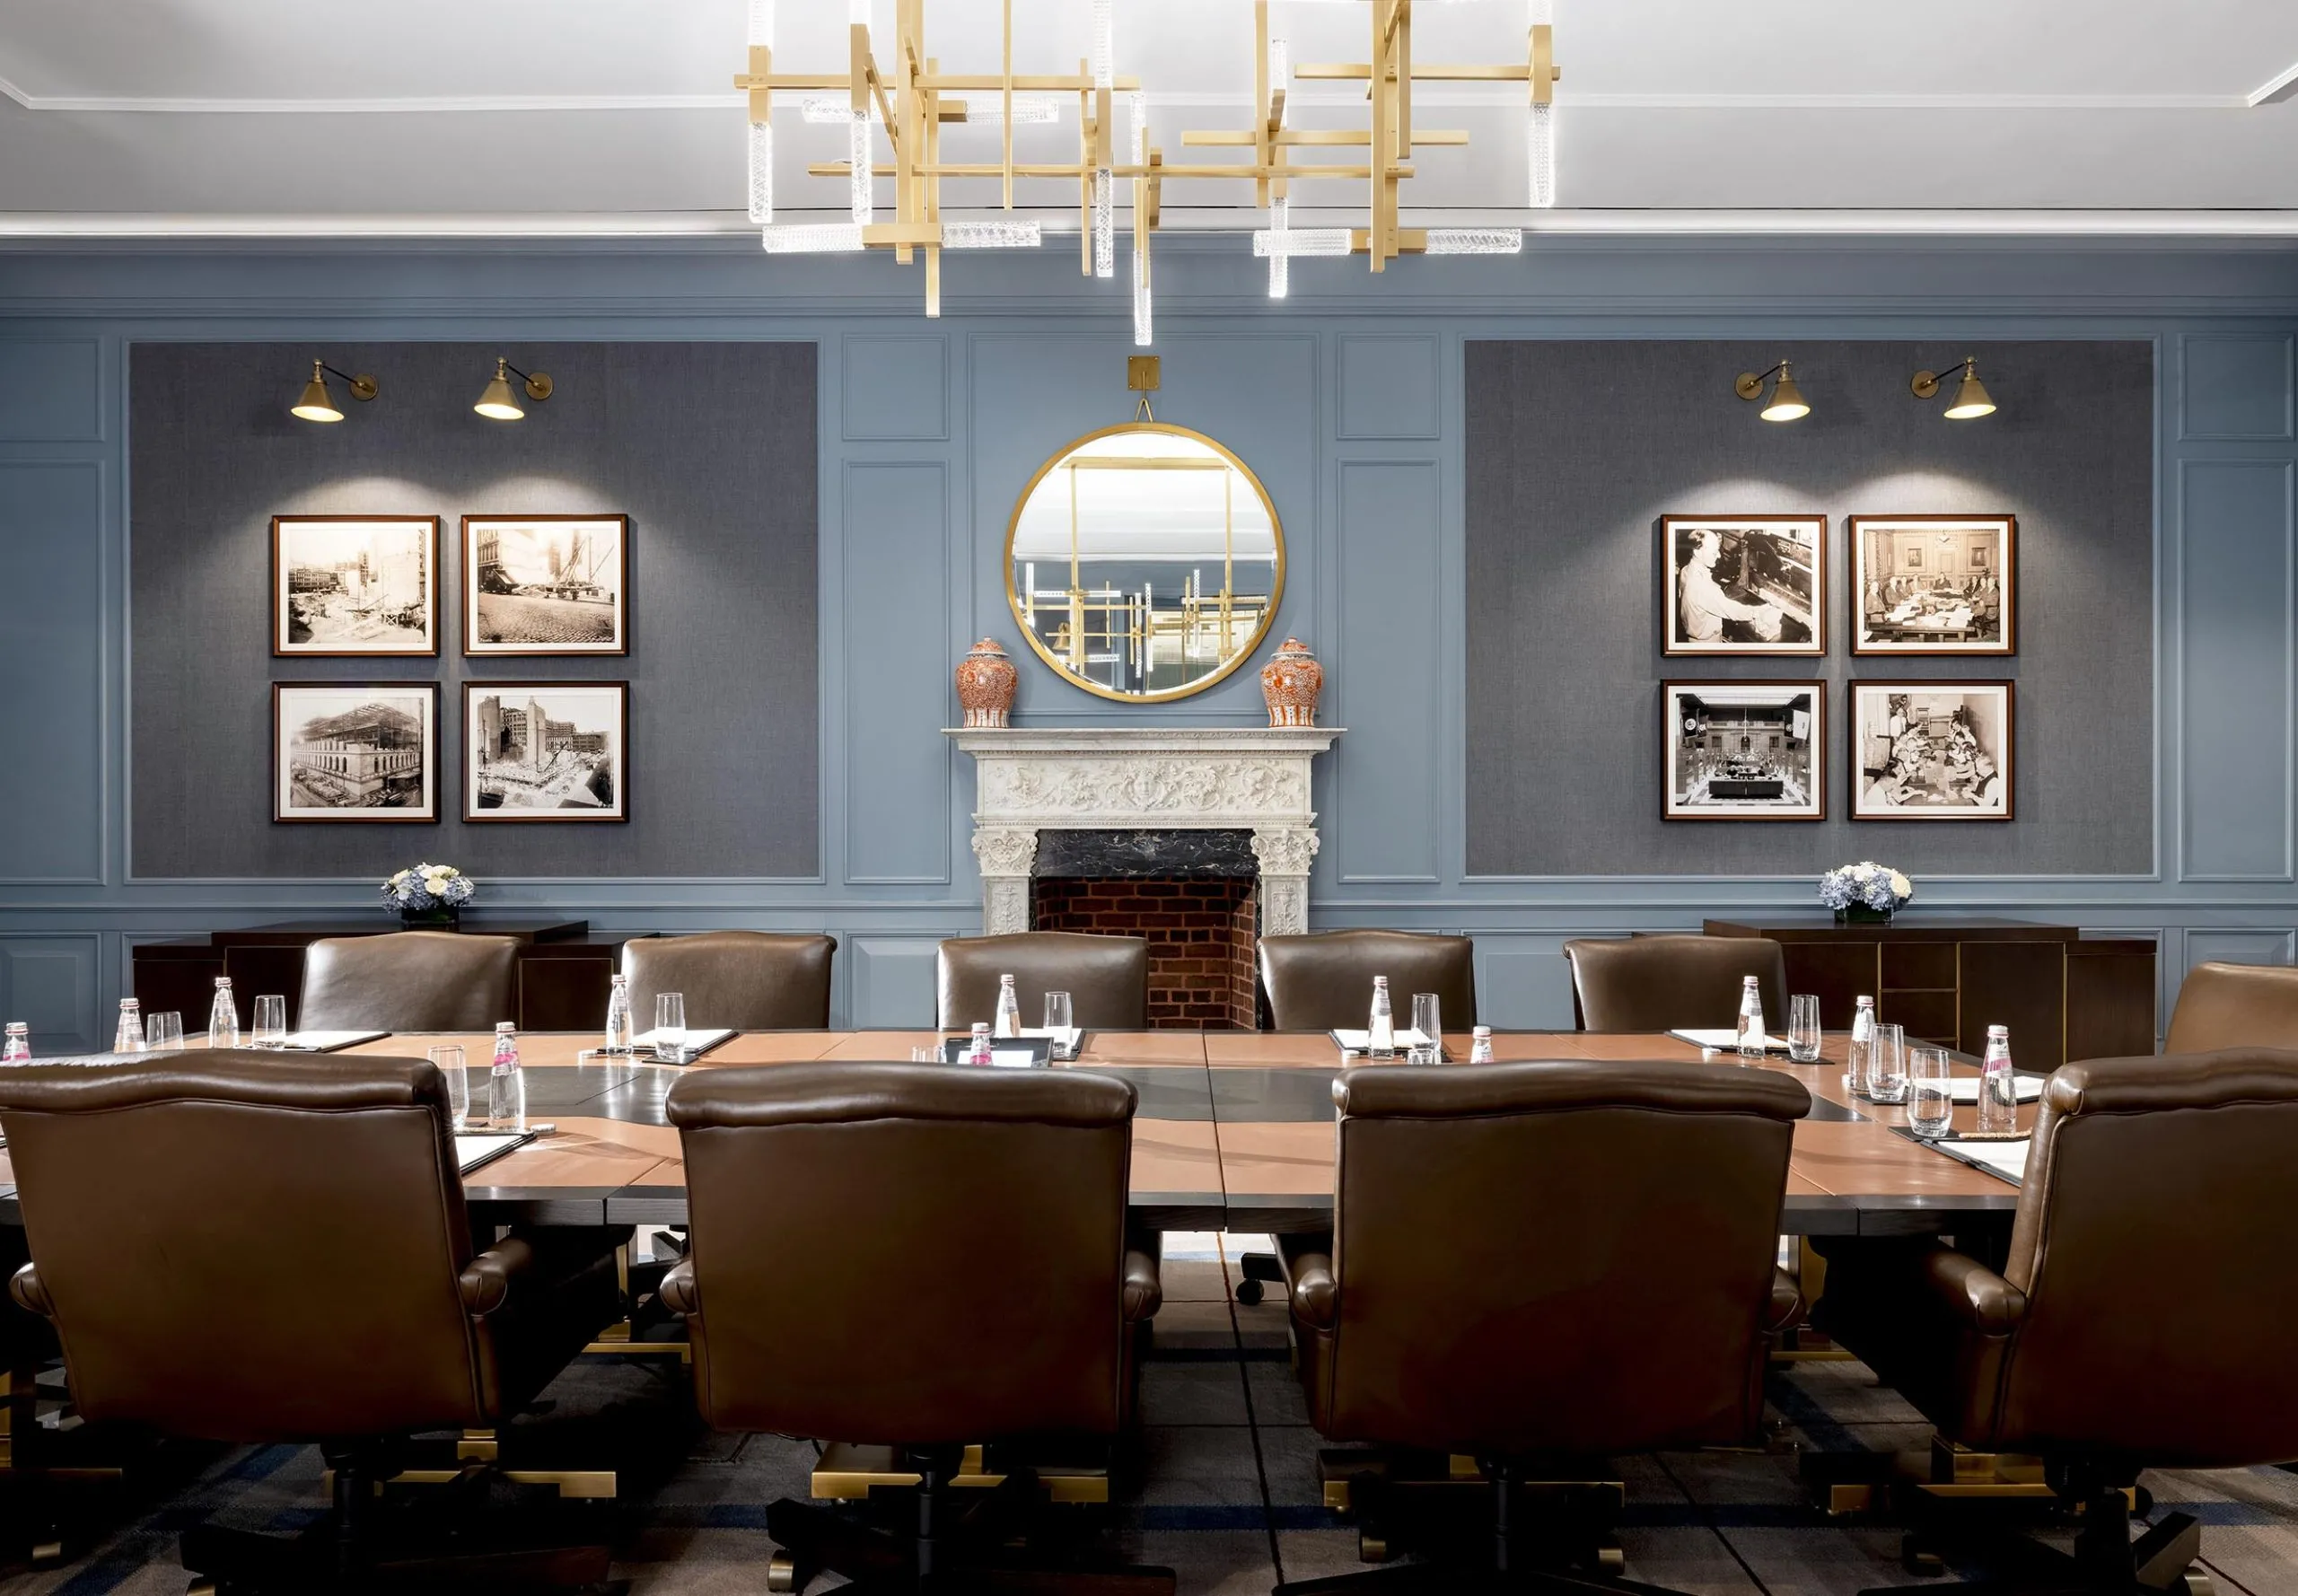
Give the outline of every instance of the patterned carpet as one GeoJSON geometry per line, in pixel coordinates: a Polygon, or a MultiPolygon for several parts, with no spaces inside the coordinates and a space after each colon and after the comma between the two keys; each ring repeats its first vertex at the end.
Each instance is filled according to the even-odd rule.
{"type": "MultiPolygon", "coordinates": [[[[1189,1596],[1264,1593],[1277,1581],[1357,1569],[1355,1531],[1320,1505],[1316,1437],[1287,1367],[1281,1307],[1233,1305],[1215,1237],[1172,1238],[1154,1359],[1144,1372],[1145,1485],[1116,1514],[1127,1555],[1176,1568],[1189,1596]]],[[[550,1412],[521,1423],[592,1468],[606,1457],[623,1471],[623,1499],[604,1513],[634,1596],[745,1596],[764,1590],[764,1504],[782,1495],[803,1495],[813,1448],[778,1437],[713,1436],[694,1425],[680,1379],[657,1363],[588,1358],[550,1389],[550,1412]]],[[[1792,1449],[1665,1454],[1619,1460],[1630,1496],[1622,1536],[1629,1577],[1702,1596],[1836,1596],[1885,1583],[1943,1588],[1901,1572],[1898,1531],[1887,1525],[1832,1521],[1810,1504],[1792,1449]]],[[[312,1449],[177,1449],[158,1478],[120,1499],[92,1549],[66,1567],[0,1577],[0,1596],[175,1596],[185,1588],[174,1537],[204,1519],[280,1531],[308,1524],[324,1510],[320,1460],[312,1449]]],[[[2236,1596],[2288,1596],[2298,1592],[2298,1476],[2267,1469],[2149,1477],[2159,1512],[2182,1509],[2205,1521],[2204,1552],[2220,1591],[2236,1596]]],[[[1799,1447],[1821,1451],[1916,1450],[1930,1429],[1855,1363],[1808,1363],[1773,1375],[1770,1400],[1799,1447]]]]}

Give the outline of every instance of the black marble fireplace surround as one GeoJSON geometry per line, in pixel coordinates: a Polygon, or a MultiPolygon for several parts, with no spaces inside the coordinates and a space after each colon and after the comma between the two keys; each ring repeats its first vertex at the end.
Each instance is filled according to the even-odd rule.
{"type": "Polygon", "coordinates": [[[1259,864],[1251,849],[1251,831],[1240,829],[1041,829],[1031,876],[1048,879],[1201,879],[1257,876],[1259,864]]]}

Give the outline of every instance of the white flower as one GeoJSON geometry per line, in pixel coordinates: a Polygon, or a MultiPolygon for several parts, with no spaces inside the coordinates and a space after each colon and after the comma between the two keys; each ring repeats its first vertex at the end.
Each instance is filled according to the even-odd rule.
{"type": "Polygon", "coordinates": [[[1912,884],[1908,878],[1899,872],[1894,871],[1890,874],[1890,882],[1893,892],[1902,899],[1911,899],[1913,892],[1912,884]]]}

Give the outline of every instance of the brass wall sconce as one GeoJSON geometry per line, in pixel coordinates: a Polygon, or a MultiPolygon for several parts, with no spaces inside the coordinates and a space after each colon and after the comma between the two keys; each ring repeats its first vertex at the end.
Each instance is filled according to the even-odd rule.
{"type": "Polygon", "coordinates": [[[1735,392],[1741,400],[1753,401],[1761,399],[1765,381],[1776,374],[1777,379],[1770,400],[1759,413],[1762,419],[1771,422],[1786,422],[1805,417],[1811,410],[1792,377],[1788,361],[1783,360],[1761,373],[1741,373],[1735,381],[1735,392]]]}
{"type": "MultiPolygon", "coordinates": [[[[1996,407],[1975,373],[1975,356],[1966,356],[1962,365],[1961,380],[1952,403],[1942,413],[1947,420],[1974,419],[1995,413],[1996,407]]],[[[1943,374],[1925,370],[1917,372],[1910,381],[1910,392],[1918,399],[1929,399],[1937,396],[1943,380],[1943,374]]]]}
{"type": "Polygon", "coordinates": [[[344,380],[351,398],[363,402],[374,400],[380,390],[374,378],[368,375],[350,375],[315,358],[312,373],[297,401],[291,408],[291,414],[298,418],[319,423],[334,423],[345,420],[345,413],[335,405],[324,378],[329,373],[344,380]]]}
{"type": "Polygon", "coordinates": [[[487,384],[473,408],[480,416],[499,421],[513,421],[523,418],[525,412],[514,396],[508,380],[513,376],[520,377],[526,398],[538,402],[548,399],[555,389],[551,379],[545,373],[529,373],[511,365],[506,358],[498,357],[497,371],[487,384]]]}

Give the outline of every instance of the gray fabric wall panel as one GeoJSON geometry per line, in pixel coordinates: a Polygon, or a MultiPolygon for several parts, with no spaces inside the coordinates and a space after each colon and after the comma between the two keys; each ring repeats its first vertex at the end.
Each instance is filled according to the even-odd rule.
{"type": "Polygon", "coordinates": [[[1484,875],[1815,873],[1846,860],[1881,857],[1913,873],[2144,874],[2153,865],[2154,382],[2152,346],[2136,342],[1954,343],[1473,342],[1467,345],[1468,871],[1484,875]],[[1846,516],[1918,512],[2011,513],[2019,517],[2019,653],[2010,658],[1851,658],[1848,654],[1846,516]],[[1849,822],[1846,751],[1848,680],[2007,678],[2016,680],[2016,820],[2004,823],[1849,822]],[[1820,512],[1830,517],[1826,659],[1662,657],[1661,515],[1820,512]],[[1659,683],[1667,679],[1811,678],[1828,683],[1827,822],[1671,822],[1661,820],[1659,683]],[[1910,374],[1956,362],[1975,353],[1998,414],[1956,425],[1908,393],[1910,374]],[[1785,356],[1814,411],[1797,424],[1766,424],[1731,391],[1733,376],[1785,356]]]}
{"type": "Polygon", "coordinates": [[[818,873],[817,351],[811,343],[475,345],[137,344],[131,353],[132,873],[138,877],[364,877],[427,856],[487,876],[810,876],[818,873]],[[442,653],[434,661],[271,658],[268,522],[276,513],[435,513],[443,518],[442,653]],[[631,518],[629,657],[463,657],[459,518],[466,513],[627,513],[631,518]],[[270,680],[438,680],[441,690],[440,825],[272,823],[270,680]],[[460,820],[463,680],[628,680],[630,823],[464,826],[460,820]],[[285,409],[315,356],[380,380],[381,398],[355,405],[332,382],[348,419],[329,426],[294,420],[285,409]],[[499,353],[554,377],[557,392],[513,425],[482,420],[470,408],[499,353]]]}

